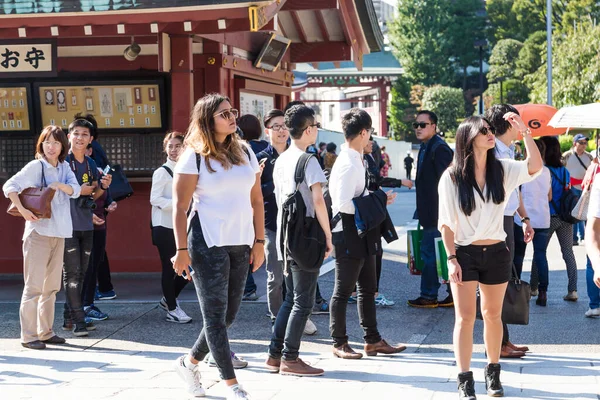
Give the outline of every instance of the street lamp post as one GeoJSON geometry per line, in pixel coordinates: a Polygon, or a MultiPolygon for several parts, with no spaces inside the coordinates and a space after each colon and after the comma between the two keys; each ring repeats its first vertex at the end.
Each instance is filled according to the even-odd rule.
{"type": "Polygon", "coordinates": [[[480,68],[479,75],[479,86],[480,92],[479,111],[479,115],[483,115],[484,111],[483,88],[484,88],[483,73],[483,48],[487,46],[487,40],[483,39],[482,40],[478,40],[474,42],[474,47],[479,48],[479,70],[480,68]]]}
{"type": "Polygon", "coordinates": [[[547,36],[547,104],[552,106],[552,0],[547,0],[546,20],[547,36]]]}

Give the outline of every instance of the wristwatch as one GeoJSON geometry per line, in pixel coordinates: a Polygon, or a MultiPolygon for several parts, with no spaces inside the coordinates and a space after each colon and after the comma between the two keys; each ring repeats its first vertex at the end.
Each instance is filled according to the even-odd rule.
{"type": "Polygon", "coordinates": [[[522,136],[530,136],[532,133],[530,129],[528,127],[527,129],[521,132],[522,136]]]}
{"type": "Polygon", "coordinates": [[[525,221],[530,221],[530,218],[528,217],[523,218],[521,219],[521,223],[525,223],[525,221]]]}
{"type": "Polygon", "coordinates": [[[257,239],[256,238],[255,243],[265,244],[265,239],[257,239]]]}

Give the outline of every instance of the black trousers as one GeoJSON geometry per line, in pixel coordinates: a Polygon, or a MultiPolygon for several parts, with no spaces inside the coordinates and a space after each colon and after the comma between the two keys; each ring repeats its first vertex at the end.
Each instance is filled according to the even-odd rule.
{"type": "Polygon", "coordinates": [[[88,266],[83,283],[82,296],[83,307],[90,306],[94,303],[96,284],[99,268],[105,255],[105,251],[107,234],[106,229],[93,231],[93,244],[92,251],[88,266]]]}
{"type": "MultiPolygon", "coordinates": [[[[506,242],[508,248],[510,253],[511,260],[514,260],[515,250],[514,224],[514,216],[504,216],[504,229],[507,235],[506,242]]],[[[509,333],[507,324],[503,323],[503,333],[502,346],[506,345],[509,341],[509,333]]]]}
{"type": "Polygon", "coordinates": [[[101,292],[108,292],[114,290],[112,283],[108,256],[106,250],[98,268],[98,290],[101,292]]]}
{"type": "Polygon", "coordinates": [[[152,227],[152,238],[154,243],[158,250],[161,261],[162,269],[161,284],[163,295],[167,303],[169,310],[174,310],[177,306],[176,300],[183,289],[189,281],[175,273],[171,259],[176,254],[176,246],[173,229],[160,226],[152,227]]]}
{"type": "Polygon", "coordinates": [[[379,342],[381,338],[377,326],[375,299],[375,293],[377,288],[376,265],[376,255],[360,258],[356,258],[346,254],[346,247],[335,245],[336,257],[335,282],[334,291],[330,305],[330,332],[335,346],[338,347],[348,342],[346,327],[346,313],[348,300],[357,282],[357,302],[360,324],[363,329],[365,342],[371,344],[379,342]]]}
{"type": "Polygon", "coordinates": [[[73,231],[73,237],[65,239],[63,278],[63,283],[65,290],[66,300],[64,306],[64,319],[67,321],[72,321],[79,325],[85,324],[85,314],[83,310],[82,299],[82,291],[84,278],[88,267],[93,245],[93,231],[89,231],[73,231]]]}

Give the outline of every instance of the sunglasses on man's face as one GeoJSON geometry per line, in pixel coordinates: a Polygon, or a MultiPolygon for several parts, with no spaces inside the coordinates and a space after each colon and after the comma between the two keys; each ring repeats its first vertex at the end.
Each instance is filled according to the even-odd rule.
{"type": "Polygon", "coordinates": [[[578,141],[577,143],[581,145],[587,145],[588,142],[586,141],[578,141]]]}
{"type": "Polygon", "coordinates": [[[495,131],[493,128],[489,127],[484,127],[478,132],[481,134],[485,136],[490,135],[488,134],[495,135],[495,131]]]}
{"type": "Polygon", "coordinates": [[[310,125],[307,127],[318,127],[316,128],[321,129],[321,124],[320,122],[316,122],[316,123],[310,125]]]}
{"type": "Polygon", "coordinates": [[[419,122],[414,122],[412,125],[414,129],[418,129],[419,128],[423,129],[426,128],[427,125],[431,125],[433,123],[419,122]]]}

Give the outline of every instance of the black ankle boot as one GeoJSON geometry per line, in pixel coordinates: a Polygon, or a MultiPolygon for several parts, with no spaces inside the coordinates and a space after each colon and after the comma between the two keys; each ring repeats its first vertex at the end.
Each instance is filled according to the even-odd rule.
{"type": "Polygon", "coordinates": [[[500,364],[488,364],[485,368],[484,372],[485,374],[485,380],[486,388],[488,396],[493,397],[504,397],[504,390],[500,381],[500,376],[501,368],[500,364]]]}
{"type": "Polygon", "coordinates": [[[544,308],[547,304],[547,292],[545,291],[540,290],[538,296],[538,297],[536,300],[536,305],[543,306],[544,308]]]}
{"type": "Polygon", "coordinates": [[[459,373],[457,381],[458,385],[459,400],[476,400],[475,389],[475,385],[472,370],[467,372],[459,373]]]}

